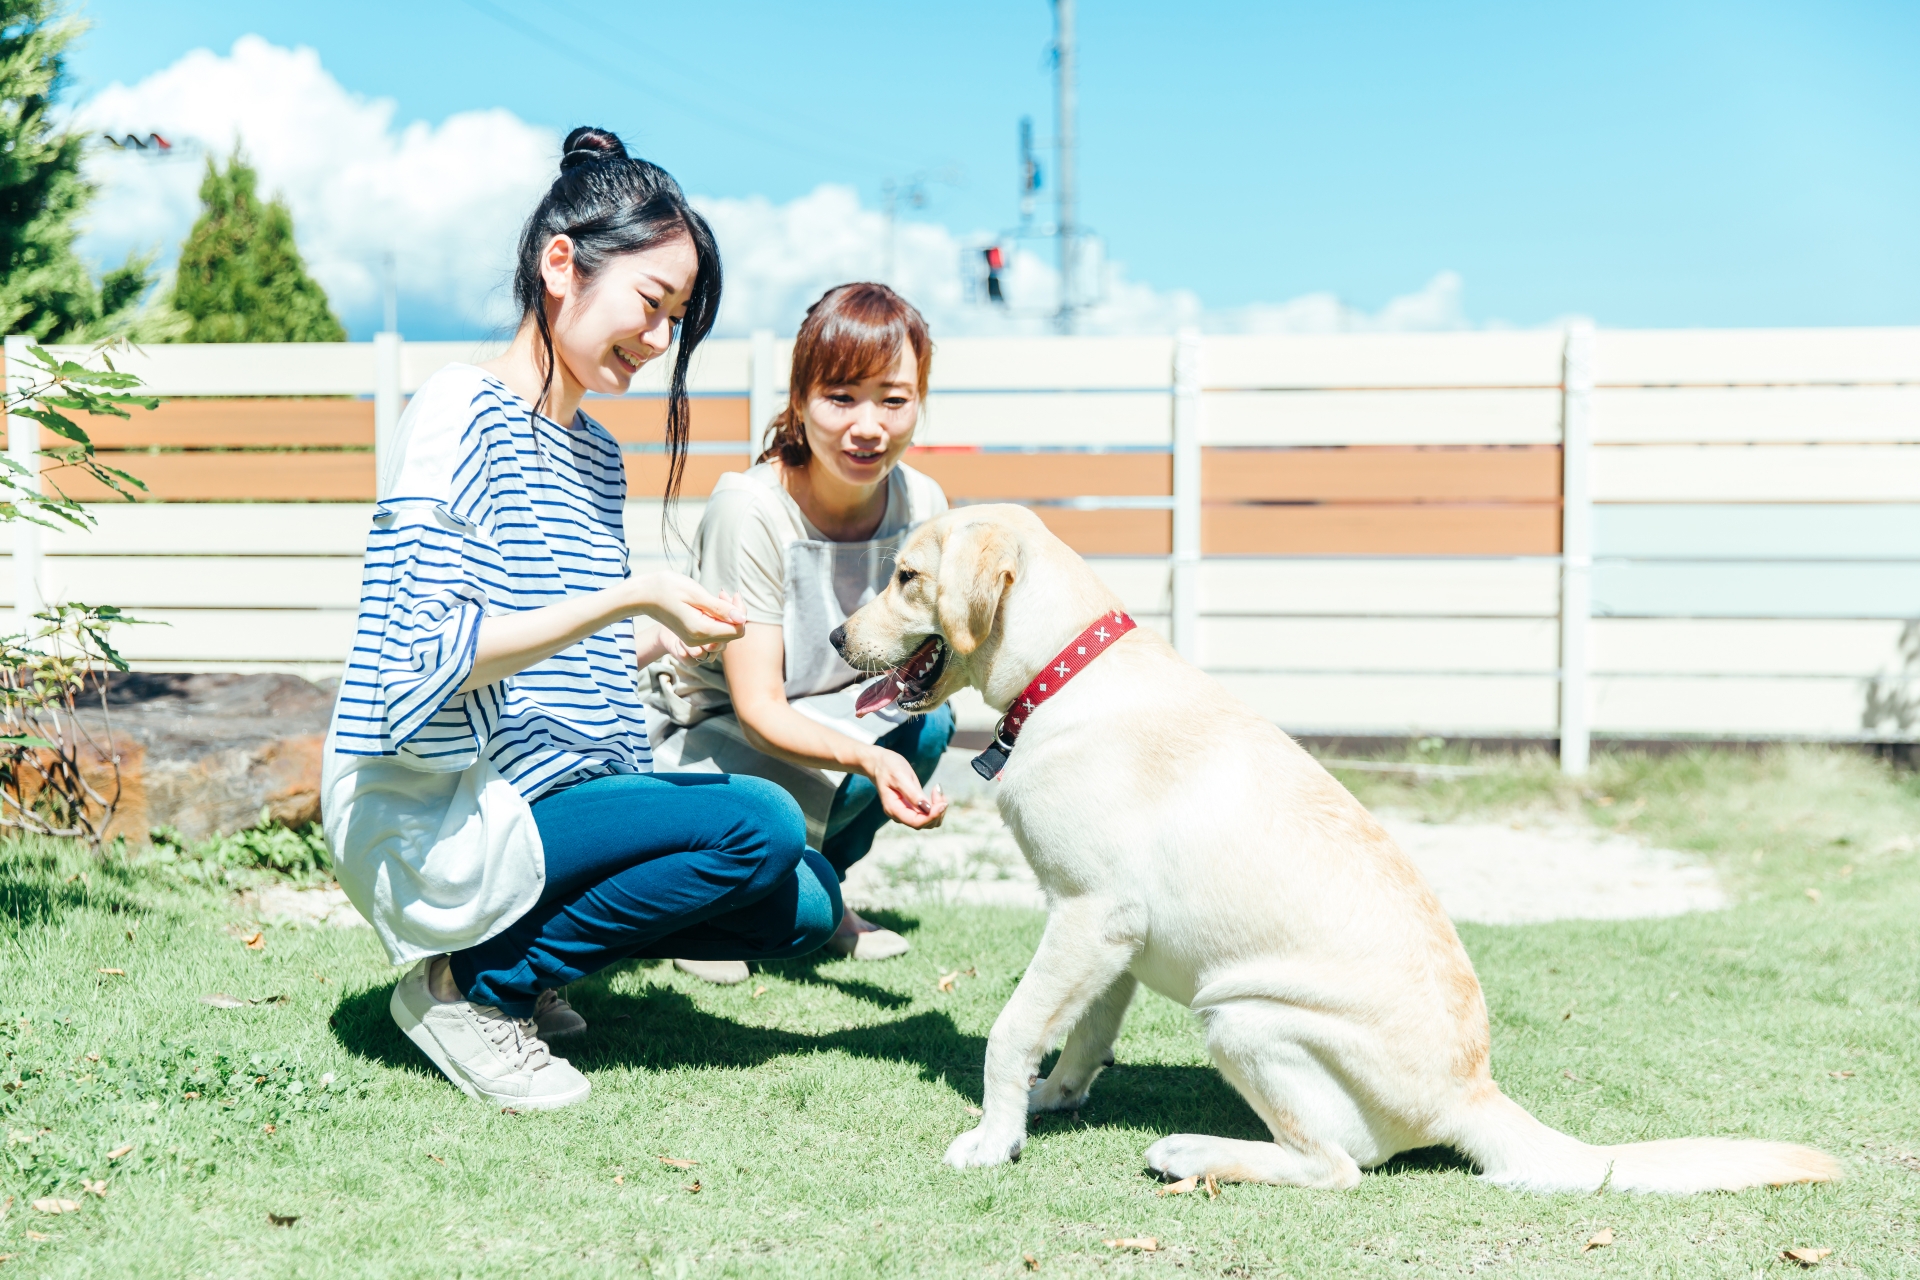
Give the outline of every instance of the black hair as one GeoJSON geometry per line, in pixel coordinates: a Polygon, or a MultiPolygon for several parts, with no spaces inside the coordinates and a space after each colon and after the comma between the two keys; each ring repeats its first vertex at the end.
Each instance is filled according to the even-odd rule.
{"type": "Polygon", "coordinates": [[[649,249],[685,235],[696,251],[697,273],[677,335],[666,416],[666,439],[669,461],[665,499],[676,499],[684,468],[690,427],[686,377],[692,352],[712,329],[721,299],[722,279],[719,251],[709,225],[691,206],[674,179],[657,165],[630,156],[617,134],[594,127],[580,127],[569,132],[562,147],[560,173],[522,229],[513,280],[514,296],[524,319],[533,317],[543,344],[545,369],[537,410],[544,412],[553,381],[556,357],[545,305],[546,291],[540,267],[544,248],[557,235],[572,241],[575,269],[588,282],[613,256],[649,249]]]}

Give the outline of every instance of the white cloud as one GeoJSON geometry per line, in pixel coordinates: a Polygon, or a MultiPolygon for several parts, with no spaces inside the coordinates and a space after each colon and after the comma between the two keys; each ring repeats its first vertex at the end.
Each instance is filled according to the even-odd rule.
{"type": "Polygon", "coordinates": [[[399,289],[408,302],[452,313],[476,327],[496,325],[511,315],[504,289],[516,232],[547,182],[557,154],[557,138],[501,109],[459,113],[435,127],[418,122],[398,128],[393,101],[350,94],[325,70],[313,49],[284,49],[247,35],[225,57],[199,49],[130,87],[114,84],[83,105],[75,117],[89,131],[164,135],[183,153],[160,161],[138,152],[95,151],[87,169],[104,189],[92,212],[86,246],[107,260],[134,248],[160,247],[170,260],[198,210],[197,192],[208,153],[223,159],[238,141],[260,173],[263,190],[286,198],[310,269],[341,311],[364,311],[379,304],[383,254],[395,252],[399,289]]]}
{"type": "MultiPolygon", "coordinates": [[[[160,133],[178,144],[171,158],[97,148],[88,159],[88,173],[103,186],[82,246],[102,262],[118,260],[130,249],[159,249],[169,265],[198,210],[197,191],[208,155],[224,158],[238,142],[257,167],[264,190],[287,199],[310,270],[363,335],[378,312],[383,256],[395,253],[404,331],[449,336],[498,329],[512,319],[506,282],[518,229],[553,173],[559,139],[502,109],[459,113],[437,125],[396,123],[396,103],[350,93],[324,69],[315,50],[281,48],[250,34],[224,56],[199,49],[131,86],[115,84],[77,108],[76,121],[92,133],[160,133]]],[[[1016,251],[1004,277],[1010,308],[991,307],[977,297],[982,233],[962,234],[936,223],[902,220],[893,229],[849,187],[826,185],[779,205],[761,197],[695,199],[716,230],[727,273],[719,332],[739,336],[763,327],[791,333],[809,304],[831,285],[855,279],[888,279],[921,307],[938,334],[1048,332],[1059,279],[1053,263],[1032,251],[1016,251]]],[[[1188,324],[1228,332],[1319,332],[1466,328],[1459,277],[1450,272],[1370,313],[1325,294],[1210,312],[1190,290],[1161,290],[1128,277],[1122,265],[1097,260],[1097,245],[1086,266],[1101,286],[1081,325],[1091,333],[1167,332],[1188,324]]]]}

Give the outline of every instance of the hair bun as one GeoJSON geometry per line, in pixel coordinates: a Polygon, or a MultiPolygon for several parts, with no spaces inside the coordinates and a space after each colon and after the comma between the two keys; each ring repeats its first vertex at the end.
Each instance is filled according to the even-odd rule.
{"type": "Polygon", "coordinates": [[[628,151],[618,136],[609,130],[588,126],[574,128],[567,136],[563,144],[559,168],[563,174],[589,162],[629,159],[628,151]]]}

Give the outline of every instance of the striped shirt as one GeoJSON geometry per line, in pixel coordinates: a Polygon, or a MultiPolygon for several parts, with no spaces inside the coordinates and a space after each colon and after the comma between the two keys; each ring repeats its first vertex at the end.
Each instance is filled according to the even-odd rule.
{"type": "Polygon", "coordinates": [[[471,675],[482,618],[537,608],[621,582],[629,570],[623,527],[625,483],[620,447],[605,428],[582,412],[571,430],[539,414],[498,380],[474,366],[452,365],[433,376],[416,394],[401,424],[399,473],[376,509],[366,553],[356,643],[343,680],[336,718],[336,750],[347,755],[389,755],[425,772],[460,772],[484,754],[515,789],[529,801],[576,775],[650,771],[652,765],[637,679],[632,621],[623,620],[505,679],[466,693],[455,692],[471,675]]]}

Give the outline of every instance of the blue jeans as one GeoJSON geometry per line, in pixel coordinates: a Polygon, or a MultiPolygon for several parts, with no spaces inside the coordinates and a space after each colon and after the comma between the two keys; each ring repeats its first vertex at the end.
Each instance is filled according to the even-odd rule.
{"type": "MultiPolygon", "coordinates": [[[[874,784],[862,775],[850,774],[842,781],[830,809],[821,852],[842,881],[850,867],[869,852],[876,833],[889,820],[882,807],[874,784]]],[[[910,763],[923,786],[930,780],[955,730],[955,719],[951,706],[944,705],[927,714],[915,716],[877,740],[875,744],[901,754],[910,763]]]]}
{"type": "Polygon", "coordinates": [[[451,957],[454,982],[468,999],[528,1017],[540,992],[565,985],[626,958],[665,958],[762,960],[794,957],[818,949],[837,928],[842,912],[837,875],[824,858],[806,846],[804,817],[791,797],[775,784],[745,775],[697,773],[604,775],[549,793],[531,805],[544,848],[546,885],[538,905],[499,934],[451,957]]]}

